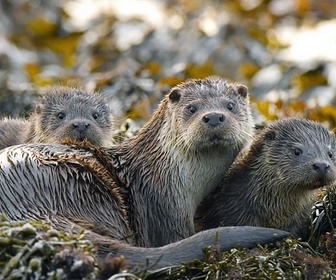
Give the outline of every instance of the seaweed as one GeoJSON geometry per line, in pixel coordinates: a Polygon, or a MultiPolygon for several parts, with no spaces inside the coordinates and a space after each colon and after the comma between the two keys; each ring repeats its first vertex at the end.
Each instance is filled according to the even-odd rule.
{"type": "Polygon", "coordinates": [[[311,224],[310,228],[311,236],[308,242],[303,242],[298,239],[288,238],[280,242],[250,249],[236,248],[220,253],[215,246],[204,249],[204,259],[156,270],[148,268],[131,267],[128,271],[124,270],[125,261],[123,256],[102,260],[98,260],[94,244],[88,240],[83,239],[84,234],[73,234],[69,232],[55,230],[45,221],[8,221],[1,215],[0,222],[0,279],[332,279],[336,278],[336,236],[335,223],[336,215],[335,211],[336,199],[335,189],[327,190],[322,199],[316,202],[311,213],[311,224]]]}

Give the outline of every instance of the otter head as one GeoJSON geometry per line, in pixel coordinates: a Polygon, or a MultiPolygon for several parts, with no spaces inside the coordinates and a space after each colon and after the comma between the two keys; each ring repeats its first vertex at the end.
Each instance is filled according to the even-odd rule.
{"type": "MultiPolygon", "coordinates": [[[[264,156],[259,158],[263,163],[263,167],[259,167],[266,173],[272,173],[267,175],[271,177],[277,186],[286,188],[290,190],[307,191],[334,184],[336,177],[336,143],[334,134],[319,123],[302,119],[285,119],[276,122],[262,132],[259,142],[262,146],[262,153],[264,156]]],[[[263,171],[260,172],[262,177],[263,171]]]]}
{"type": "Polygon", "coordinates": [[[66,139],[81,141],[87,140],[94,145],[101,145],[112,141],[112,119],[110,110],[103,97],[95,93],[91,93],[73,88],[68,88],[58,87],[45,93],[40,104],[36,106],[35,114],[37,134],[41,141],[56,143],[62,142],[66,139]]]}
{"type": "Polygon", "coordinates": [[[253,122],[249,102],[249,96],[247,86],[235,84],[230,84],[219,78],[207,78],[198,80],[191,80],[174,87],[168,95],[168,108],[167,113],[172,122],[169,126],[170,131],[173,135],[174,140],[183,150],[194,151],[212,150],[217,151],[221,149],[229,147],[238,151],[251,140],[253,132],[253,122]]]}

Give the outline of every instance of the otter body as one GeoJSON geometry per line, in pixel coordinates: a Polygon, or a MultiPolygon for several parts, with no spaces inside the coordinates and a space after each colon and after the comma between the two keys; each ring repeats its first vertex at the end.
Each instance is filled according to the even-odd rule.
{"type": "MultiPolygon", "coordinates": [[[[163,254],[166,262],[173,263],[184,258],[190,259],[200,256],[203,248],[210,242],[214,242],[217,230],[210,231],[182,240],[194,234],[194,213],[199,202],[218,185],[226,171],[240,150],[249,143],[252,136],[252,122],[248,100],[248,95],[246,86],[228,84],[222,79],[192,80],[173,88],[160,105],[149,122],[142,128],[137,136],[123,144],[109,148],[86,146],[78,147],[74,146],[39,144],[21,145],[7,148],[0,153],[0,210],[11,220],[32,219],[47,219],[56,227],[75,230],[86,229],[88,238],[94,242],[101,256],[123,254],[133,263],[143,263],[147,258],[156,260],[163,254]],[[152,248],[137,248],[133,245],[143,247],[161,247],[156,249],[152,248]]],[[[240,244],[249,246],[272,241],[288,235],[282,231],[259,229],[220,229],[220,248],[231,248],[240,244]]]]}
{"type": "Polygon", "coordinates": [[[336,169],[335,165],[336,147],[334,134],[318,123],[301,119],[284,119],[276,122],[263,130],[248,149],[242,152],[233,163],[221,185],[203,201],[198,210],[197,217],[198,229],[202,230],[222,226],[257,226],[277,228],[288,231],[297,236],[305,237],[309,214],[318,188],[332,185],[336,179],[336,169]]]}
{"type": "MultiPolygon", "coordinates": [[[[118,179],[113,168],[109,163],[101,149],[72,147],[56,144],[27,144],[7,148],[0,153],[0,210],[8,219],[15,220],[33,219],[37,220],[42,219],[50,222],[56,228],[79,233],[85,230],[84,237],[92,241],[97,249],[98,255],[101,259],[123,255],[127,266],[141,265],[153,268],[159,268],[204,258],[203,248],[210,246],[215,246],[221,250],[227,250],[237,246],[250,248],[259,244],[270,243],[288,236],[288,232],[278,230],[254,227],[232,227],[216,229],[202,232],[190,237],[162,247],[150,248],[139,247],[133,238],[134,234],[129,225],[129,218],[126,192],[116,185],[118,179]]],[[[157,217],[158,223],[165,218],[157,217]]]]}
{"type": "Polygon", "coordinates": [[[0,122],[0,130],[1,134],[0,143],[0,149],[14,145],[26,143],[60,143],[67,139],[78,141],[86,140],[94,145],[105,146],[110,146],[112,142],[112,118],[110,110],[102,96],[96,93],[91,93],[75,88],[59,87],[55,87],[46,92],[42,97],[39,104],[37,104],[35,111],[29,118],[29,120],[13,119],[5,119],[0,122]]]}
{"type": "Polygon", "coordinates": [[[195,231],[193,221],[196,208],[203,198],[216,187],[240,150],[251,142],[253,131],[253,122],[250,109],[248,91],[246,87],[242,85],[230,84],[220,78],[208,78],[201,80],[191,80],[174,87],[162,102],[149,121],[135,138],[111,150],[114,157],[118,159],[115,165],[121,182],[129,191],[130,208],[129,206],[130,225],[135,234],[137,244],[141,246],[161,246],[192,235],[195,231]]]}

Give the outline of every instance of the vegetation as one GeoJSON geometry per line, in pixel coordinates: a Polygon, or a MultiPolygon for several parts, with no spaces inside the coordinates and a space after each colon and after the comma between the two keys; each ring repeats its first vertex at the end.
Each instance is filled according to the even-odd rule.
{"type": "Polygon", "coordinates": [[[90,241],[84,240],[81,235],[74,235],[53,229],[46,223],[41,221],[15,222],[10,222],[3,218],[0,222],[0,279],[107,279],[111,276],[124,276],[128,279],[239,279],[330,279],[336,278],[336,230],[332,229],[336,226],[336,217],[335,213],[336,197],[335,192],[331,191],[319,202],[317,202],[312,212],[312,236],[309,243],[290,238],[267,246],[260,246],[250,250],[242,248],[237,248],[221,253],[216,250],[216,246],[205,248],[205,255],[204,260],[195,260],[191,263],[187,263],[180,266],[169,267],[154,271],[136,267],[132,268],[127,272],[124,271],[124,261],[122,256],[111,261],[98,261],[93,245],[90,241]]]}

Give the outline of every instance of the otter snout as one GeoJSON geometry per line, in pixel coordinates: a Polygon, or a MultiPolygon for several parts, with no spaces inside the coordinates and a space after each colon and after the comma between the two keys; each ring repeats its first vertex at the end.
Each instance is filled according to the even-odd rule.
{"type": "Polygon", "coordinates": [[[311,187],[315,189],[315,188],[319,188],[324,186],[328,186],[335,182],[336,178],[336,172],[335,167],[331,165],[328,161],[326,161],[321,160],[313,162],[312,167],[313,171],[312,172],[313,180],[311,184],[311,187]]]}
{"type": "Polygon", "coordinates": [[[84,132],[89,129],[90,125],[90,123],[80,122],[76,122],[72,124],[73,131],[74,130],[75,130],[79,132],[79,133],[84,132]]]}
{"type": "Polygon", "coordinates": [[[325,161],[317,161],[312,164],[312,166],[314,171],[320,173],[324,173],[329,172],[331,171],[331,167],[329,163],[325,161]]]}
{"type": "Polygon", "coordinates": [[[85,140],[85,139],[95,145],[98,144],[97,137],[99,134],[96,126],[88,121],[84,120],[78,120],[71,122],[68,127],[68,132],[65,134],[70,135],[71,135],[71,138],[81,141],[85,140]]]}
{"type": "Polygon", "coordinates": [[[208,125],[214,127],[219,125],[223,123],[225,119],[225,118],[224,114],[220,113],[210,113],[203,116],[202,121],[208,125]]]}

